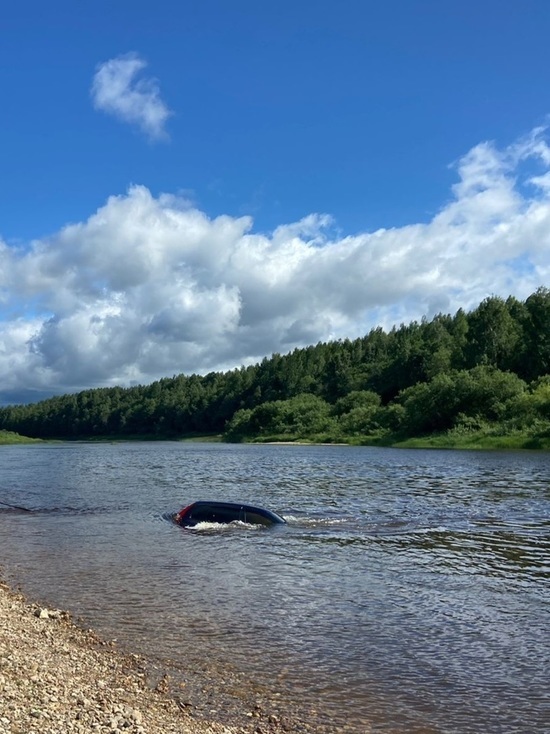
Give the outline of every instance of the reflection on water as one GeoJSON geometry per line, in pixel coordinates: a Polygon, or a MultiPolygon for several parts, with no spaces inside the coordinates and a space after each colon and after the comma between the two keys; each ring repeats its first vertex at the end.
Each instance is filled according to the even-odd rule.
{"type": "Polygon", "coordinates": [[[347,725],[349,731],[412,732],[543,732],[550,703],[548,629],[550,561],[550,457],[546,454],[406,451],[343,447],[249,446],[154,443],[106,445],[72,444],[1,448],[0,501],[32,509],[32,513],[0,506],[0,554],[7,569],[30,592],[80,615],[107,635],[172,666],[198,700],[208,698],[208,678],[200,678],[200,670],[217,677],[211,695],[230,714],[239,710],[240,695],[251,692],[281,709],[300,710],[320,732],[347,725]],[[289,524],[269,529],[236,525],[182,529],[171,521],[174,512],[196,499],[247,501],[281,512],[289,524]]]}

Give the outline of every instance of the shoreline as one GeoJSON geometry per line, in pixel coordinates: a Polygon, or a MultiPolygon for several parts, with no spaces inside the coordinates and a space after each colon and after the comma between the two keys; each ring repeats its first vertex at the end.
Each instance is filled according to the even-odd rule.
{"type": "Polygon", "coordinates": [[[257,706],[245,707],[243,714],[250,721],[249,725],[231,725],[195,717],[193,704],[170,691],[169,676],[163,675],[153,687],[150,672],[154,664],[145,657],[120,651],[115,643],[102,640],[92,629],[85,629],[72,620],[68,612],[44,607],[25,598],[23,594],[10,587],[0,575],[0,734],[87,734],[91,732],[114,734],[273,734],[311,730],[308,725],[267,713],[257,706]]]}
{"type": "Polygon", "coordinates": [[[520,431],[510,432],[505,434],[493,433],[481,430],[454,435],[448,432],[405,438],[394,435],[383,438],[368,436],[351,436],[344,440],[317,440],[305,438],[294,439],[270,437],[266,438],[250,437],[239,441],[225,442],[221,435],[187,436],[161,436],[157,435],[121,436],[99,436],[75,438],[37,439],[12,434],[16,439],[7,437],[8,431],[0,432],[0,446],[29,445],[47,445],[63,443],[111,444],[143,442],[206,443],[217,443],[257,445],[302,446],[340,446],[399,449],[465,451],[550,451],[550,434],[535,436],[520,431]]]}

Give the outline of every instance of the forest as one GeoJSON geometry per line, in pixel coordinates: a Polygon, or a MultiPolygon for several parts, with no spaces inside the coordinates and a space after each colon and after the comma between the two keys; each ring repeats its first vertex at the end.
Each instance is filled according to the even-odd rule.
{"type": "Polygon", "coordinates": [[[454,315],[442,314],[395,327],[387,332],[377,327],[361,338],[328,342],[264,358],[260,363],[222,373],[175,375],[144,386],[100,388],[54,397],[32,404],[0,407],[0,431],[41,439],[159,438],[174,439],[197,436],[218,436],[227,441],[298,441],[405,446],[550,448],[550,290],[542,287],[525,299],[489,297],[471,312],[457,311],[454,315]]]}

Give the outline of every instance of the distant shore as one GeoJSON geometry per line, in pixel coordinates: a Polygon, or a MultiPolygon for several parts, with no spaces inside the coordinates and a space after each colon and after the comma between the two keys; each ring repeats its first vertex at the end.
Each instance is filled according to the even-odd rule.
{"type": "MultiPolygon", "coordinates": [[[[531,435],[523,431],[502,433],[497,430],[477,430],[479,431],[457,432],[453,431],[416,437],[404,437],[399,435],[334,437],[328,436],[296,437],[283,436],[251,437],[244,438],[242,443],[259,445],[336,446],[365,446],[385,448],[466,450],[531,450],[546,451],[550,450],[550,434],[531,435]]],[[[147,441],[171,441],[189,443],[222,443],[224,438],[218,434],[170,436],[150,435],[140,435],[100,436],[76,438],[42,439],[31,438],[7,431],[0,431],[0,445],[58,443],[63,441],[93,443],[117,443],[147,441]]]]}
{"type": "Polygon", "coordinates": [[[24,436],[14,432],[2,430],[0,430],[0,445],[28,444],[39,443],[43,443],[42,439],[36,439],[24,436]]]}

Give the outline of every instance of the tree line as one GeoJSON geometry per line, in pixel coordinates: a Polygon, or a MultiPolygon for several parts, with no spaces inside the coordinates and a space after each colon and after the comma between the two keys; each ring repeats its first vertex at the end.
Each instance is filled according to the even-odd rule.
{"type": "Polygon", "coordinates": [[[275,354],[252,366],[204,375],[178,375],[141,386],[92,389],[55,397],[28,405],[0,407],[0,429],[38,438],[148,437],[171,438],[194,435],[221,434],[227,441],[307,439],[364,443],[449,432],[457,435],[489,428],[494,432],[522,431],[535,439],[550,438],[550,289],[540,288],[526,299],[489,297],[471,312],[458,311],[453,315],[444,314],[385,330],[377,327],[361,338],[319,343],[284,355],[275,354]]]}

